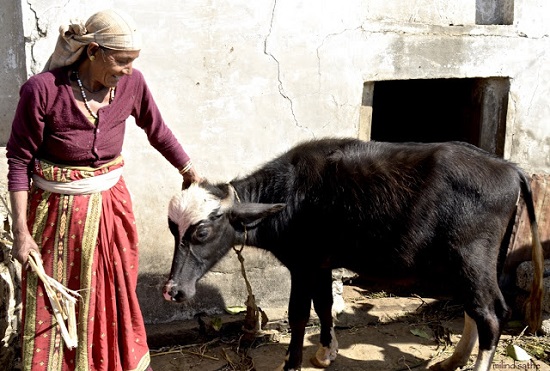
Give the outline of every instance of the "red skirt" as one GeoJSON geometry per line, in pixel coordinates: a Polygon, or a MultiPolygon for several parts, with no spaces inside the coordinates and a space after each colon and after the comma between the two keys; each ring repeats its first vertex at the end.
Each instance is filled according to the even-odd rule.
{"type": "MultiPolygon", "coordinates": [[[[23,369],[56,371],[85,370],[111,371],[146,370],[150,362],[145,329],[136,293],[138,270],[138,238],[130,195],[122,177],[115,186],[106,191],[84,195],[65,195],[32,188],[29,199],[28,225],[34,239],[40,247],[46,273],[70,289],[78,291],[82,297],[78,302],[76,310],[77,320],[78,348],[70,350],[65,346],[42,283],[33,272],[23,272],[23,369]]],[[[98,169],[67,168],[39,162],[34,173],[48,180],[69,181],[98,175],[122,167],[123,163],[121,159],[98,169]]]]}

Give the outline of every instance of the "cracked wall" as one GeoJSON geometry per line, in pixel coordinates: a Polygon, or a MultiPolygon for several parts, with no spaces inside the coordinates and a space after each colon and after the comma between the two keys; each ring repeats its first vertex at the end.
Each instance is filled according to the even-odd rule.
{"type": "MultiPolygon", "coordinates": [[[[19,86],[28,75],[39,72],[53,50],[59,26],[74,17],[85,18],[98,10],[112,6],[128,11],[143,29],[145,46],[134,66],[143,72],[165,118],[192,157],[199,171],[211,181],[225,181],[246,174],[299,141],[326,136],[351,136],[368,138],[369,126],[359,117],[370,117],[363,104],[364,85],[381,80],[447,78],[509,78],[510,86],[504,156],[517,162],[529,172],[550,173],[550,105],[546,102],[550,92],[549,38],[550,26],[544,16],[550,13],[550,3],[545,0],[514,1],[509,25],[479,25],[480,5],[490,0],[439,0],[395,1],[277,0],[209,2],[190,0],[185,3],[163,1],[158,5],[144,0],[130,1],[62,1],[30,0],[1,9],[0,48],[8,57],[0,69],[3,97],[0,101],[0,146],[5,145],[19,86]]],[[[133,194],[141,243],[141,273],[139,294],[147,321],[164,321],[192,316],[195,310],[212,310],[223,305],[242,305],[240,276],[229,280],[227,275],[239,270],[237,261],[231,256],[206,277],[202,301],[193,305],[175,307],[169,303],[159,304],[161,288],[170,265],[172,244],[165,217],[168,201],[181,185],[179,175],[148,144],[143,132],[129,121],[123,155],[126,159],[125,178],[133,194]]],[[[269,305],[285,305],[289,282],[284,269],[252,248],[247,258],[252,267],[258,267],[252,275],[252,285],[259,290],[268,282],[278,280],[281,292],[261,292],[255,295],[269,305]]],[[[0,173],[5,175],[5,165],[0,165],[0,173]]]]}

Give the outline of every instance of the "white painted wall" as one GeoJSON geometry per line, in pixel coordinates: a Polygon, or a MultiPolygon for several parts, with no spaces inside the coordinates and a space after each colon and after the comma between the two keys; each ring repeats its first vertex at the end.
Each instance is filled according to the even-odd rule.
{"type": "MultiPolygon", "coordinates": [[[[359,117],[363,82],[398,79],[488,77],[509,77],[511,82],[506,134],[505,156],[521,165],[530,173],[550,173],[550,110],[547,98],[550,94],[550,39],[550,2],[543,0],[506,1],[513,4],[512,24],[504,26],[476,25],[476,19],[490,19],[490,0],[444,1],[325,0],[189,1],[77,1],[35,0],[21,3],[28,74],[39,72],[53,49],[59,25],[74,17],[86,18],[94,12],[112,6],[124,9],[134,17],[144,32],[144,48],[135,66],[144,73],[165,118],[192,157],[199,171],[212,181],[226,181],[250,171],[301,140],[326,136],[359,136],[359,117]]],[[[180,188],[179,175],[147,142],[140,130],[130,124],[124,150],[127,161],[125,176],[134,195],[141,237],[143,283],[139,286],[146,316],[150,321],[183,318],[193,310],[183,306],[174,313],[173,307],[162,305],[167,314],[159,314],[161,278],[168,273],[172,252],[172,242],[166,224],[166,209],[169,197],[180,188]]],[[[283,269],[273,272],[282,279],[282,303],[289,283],[283,269]]],[[[221,294],[227,305],[241,305],[240,299],[221,294]]],[[[218,285],[227,280],[212,274],[205,281],[218,285]]],[[[0,48],[14,41],[0,31],[0,48]]],[[[250,264],[262,264],[256,252],[250,252],[250,264]]],[[[238,268],[232,256],[224,269],[228,271],[238,268]]],[[[237,277],[232,291],[240,291],[237,277]]],[[[269,298],[269,303],[276,303],[278,298],[269,298]]],[[[257,287],[265,277],[258,276],[257,287]]],[[[12,86],[10,94],[18,94],[12,86]]],[[[0,138],[1,146],[8,138],[0,138]]],[[[2,122],[3,128],[11,122],[2,122]]]]}

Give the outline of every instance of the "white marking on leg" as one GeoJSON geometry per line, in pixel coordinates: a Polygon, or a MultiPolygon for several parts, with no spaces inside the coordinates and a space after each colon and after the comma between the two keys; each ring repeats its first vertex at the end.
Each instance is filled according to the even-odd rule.
{"type": "MultiPolygon", "coordinates": [[[[284,371],[285,362],[284,364],[283,362],[283,364],[276,368],[274,371],[284,371]]],[[[296,371],[298,370],[292,369],[287,370],[290,371],[296,371]]]]}
{"type": "MultiPolygon", "coordinates": [[[[284,371],[284,367],[285,365],[283,362],[283,364],[276,368],[274,371],[284,371]]],[[[292,369],[287,370],[290,371],[296,371],[298,370],[292,369]]]]}
{"type": "Polygon", "coordinates": [[[323,347],[325,346],[320,345],[315,355],[311,360],[311,362],[314,366],[324,368],[328,367],[336,358],[338,353],[338,342],[336,338],[335,332],[333,326],[330,331],[331,335],[331,341],[328,347],[323,347]]]}
{"type": "Polygon", "coordinates": [[[473,370],[476,371],[489,371],[491,368],[492,363],[496,349],[495,345],[489,350],[480,350],[477,358],[475,366],[473,370]]]}
{"type": "Polygon", "coordinates": [[[433,370],[454,370],[459,367],[463,367],[468,363],[469,357],[473,349],[478,338],[477,326],[475,322],[471,317],[464,313],[464,327],[462,335],[451,357],[431,367],[433,370]]]}
{"type": "Polygon", "coordinates": [[[331,361],[334,361],[336,359],[338,352],[338,342],[335,334],[334,327],[332,327],[331,330],[331,339],[330,348],[330,353],[329,358],[330,356],[331,361]]]}

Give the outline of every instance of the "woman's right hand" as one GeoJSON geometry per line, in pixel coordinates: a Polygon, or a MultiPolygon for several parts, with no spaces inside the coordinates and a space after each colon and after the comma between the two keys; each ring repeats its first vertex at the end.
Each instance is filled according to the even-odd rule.
{"type": "Polygon", "coordinates": [[[14,239],[12,248],[11,253],[12,257],[18,261],[25,269],[28,269],[29,265],[28,259],[32,249],[39,253],[39,249],[38,246],[28,231],[24,231],[22,232],[14,233],[14,239]]]}

